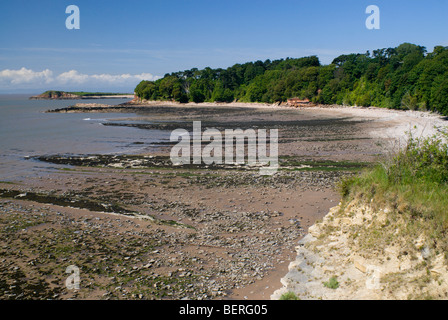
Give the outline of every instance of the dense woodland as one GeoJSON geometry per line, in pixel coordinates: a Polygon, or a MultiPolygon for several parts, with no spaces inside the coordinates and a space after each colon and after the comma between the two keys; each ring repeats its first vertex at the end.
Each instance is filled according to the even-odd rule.
{"type": "Polygon", "coordinates": [[[155,81],[141,81],[134,90],[137,96],[146,100],[173,100],[183,103],[190,102],[229,102],[233,101],[248,102],[263,102],[268,103],[283,102],[292,97],[306,98],[316,103],[327,104],[340,104],[356,106],[373,106],[398,109],[425,110],[437,111],[448,116],[448,47],[438,46],[429,54],[425,47],[408,43],[404,43],[395,48],[387,48],[375,50],[371,53],[342,55],[336,58],[328,65],[322,65],[316,56],[305,57],[296,59],[291,58],[251,62],[243,64],[236,64],[226,69],[212,69],[208,67],[202,70],[194,69],[167,74],[162,78],[155,81]]]}

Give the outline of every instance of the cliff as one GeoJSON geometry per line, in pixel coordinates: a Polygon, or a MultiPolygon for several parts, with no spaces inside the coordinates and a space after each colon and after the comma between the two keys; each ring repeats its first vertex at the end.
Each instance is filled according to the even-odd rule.
{"type": "Polygon", "coordinates": [[[341,180],[339,187],[343,201],[336,207],[332,208],[322,221],[309,228],[309,234],[301,240],[297,249],[298,256],[289,266],[289,272],[281,281],[284,286],[272,295],[272,299],[298,298],[303,299],[446,299],[448,295],[448,156],[448,128],[444,125],[437,134],[428,136],[422,135],[415,139],[410,132],[406,146],[385,159],[357,175],[341,180]]]}
{"type": "Polygon", "coordinates": [[[284,286],[272,295],[271,299],[283,299],[287,296],[298,299],[344,299],[348,300],[359,299],[446,299],[448,292],[448,274],[445,253],[433,246],[433,241],[421,230],[413,228],[415,221],[408,221],[403,215],[395,214],[393,208],[374,209],[372,205],[356,200],[332,208],[322,221],[309,228],[309,233],[298,243],[296,260],[289,264],[289,271],[281,281],[284,286]]]}

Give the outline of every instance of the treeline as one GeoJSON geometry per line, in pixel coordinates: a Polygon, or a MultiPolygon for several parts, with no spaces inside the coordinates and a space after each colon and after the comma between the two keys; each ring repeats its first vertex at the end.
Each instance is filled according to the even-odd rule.
{"type": "Polygon", "coordinates": [[[340,104],[356,106],[373,106],[398,109],[427,110],[437,111],[448,116],[448,47],[436,46],[432,53],[427,53],[426,47],[405,43],[395,48],[387,48],[375,50],[371,53],[342,55],[336,58],[328,65],[321,65],[318,58],[314,56],[295,59],[290,58],[277,60],[258,61],[235,65],[226,69],[216,69],[206,68],[202,70],[194,69],[167,74],[162,78],[155,81],[141,81],[134,90],[137,96],[146,100],[173,100],[183,103],[190,102],[263,102],[267,103],[284,102],[289,98],[296,97],[323,104],[340,104]]]}

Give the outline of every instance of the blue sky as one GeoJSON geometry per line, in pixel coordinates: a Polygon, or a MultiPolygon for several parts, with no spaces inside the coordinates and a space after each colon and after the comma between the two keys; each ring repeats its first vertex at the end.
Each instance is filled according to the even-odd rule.
{"type": "Polygon", "coordinates": [[[378,48],[395,47],[404,42],[409,42],[425,46],[430,52],[435,45],[448,45],[448,0],[368,0],[275,0],[219,0],[130,0],[126,1],[102,0],[50,0],[28,1],[16,0],[0,2],[0,92],[28,91],[37,93],[42,89],[131,91],[141,79],[155,79],[167,73],[198,67],[227,67],[237,63],[259,60],[318,55],[322,64],[328,64],[337,56],[344,53],[371,51],[378,48]],[[76,4],[80,10],[80,30],[68,30],[65,25],[67,5],[76,4]],[[380,12],[380,30],[369,30],[364,26],[368,16],[365,12],[367,5],[378,5],[380,12]]]}

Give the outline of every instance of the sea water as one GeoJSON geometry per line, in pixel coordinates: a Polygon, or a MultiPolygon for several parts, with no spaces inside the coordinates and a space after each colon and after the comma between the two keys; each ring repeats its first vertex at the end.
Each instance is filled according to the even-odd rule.
{"type": "MultiPolygon", "coordinates": [[[[82,102],[91,102],[80,100],[29,100],[30,95],[19,94],[9,95],[0,95],[0,181],[6,181],[21,180],[59,168],[60,166],[43,162],[33,159],[34,156],[44,155],[67,154],[79,155],[96,154],[133,154],[144,153],[148,151],[148,145],[169,138],[169,133],[157,130],[143,130],[136,128],[120,126],[104,126],[103,123],[125,118],[131,119],[137,115],[130,113],[46,113],[47,110],[62,108],[82,102]]],[[[128,101],[119,99],[95,99],[93,103],[110,104],[116,104],[128,101]]]]}

